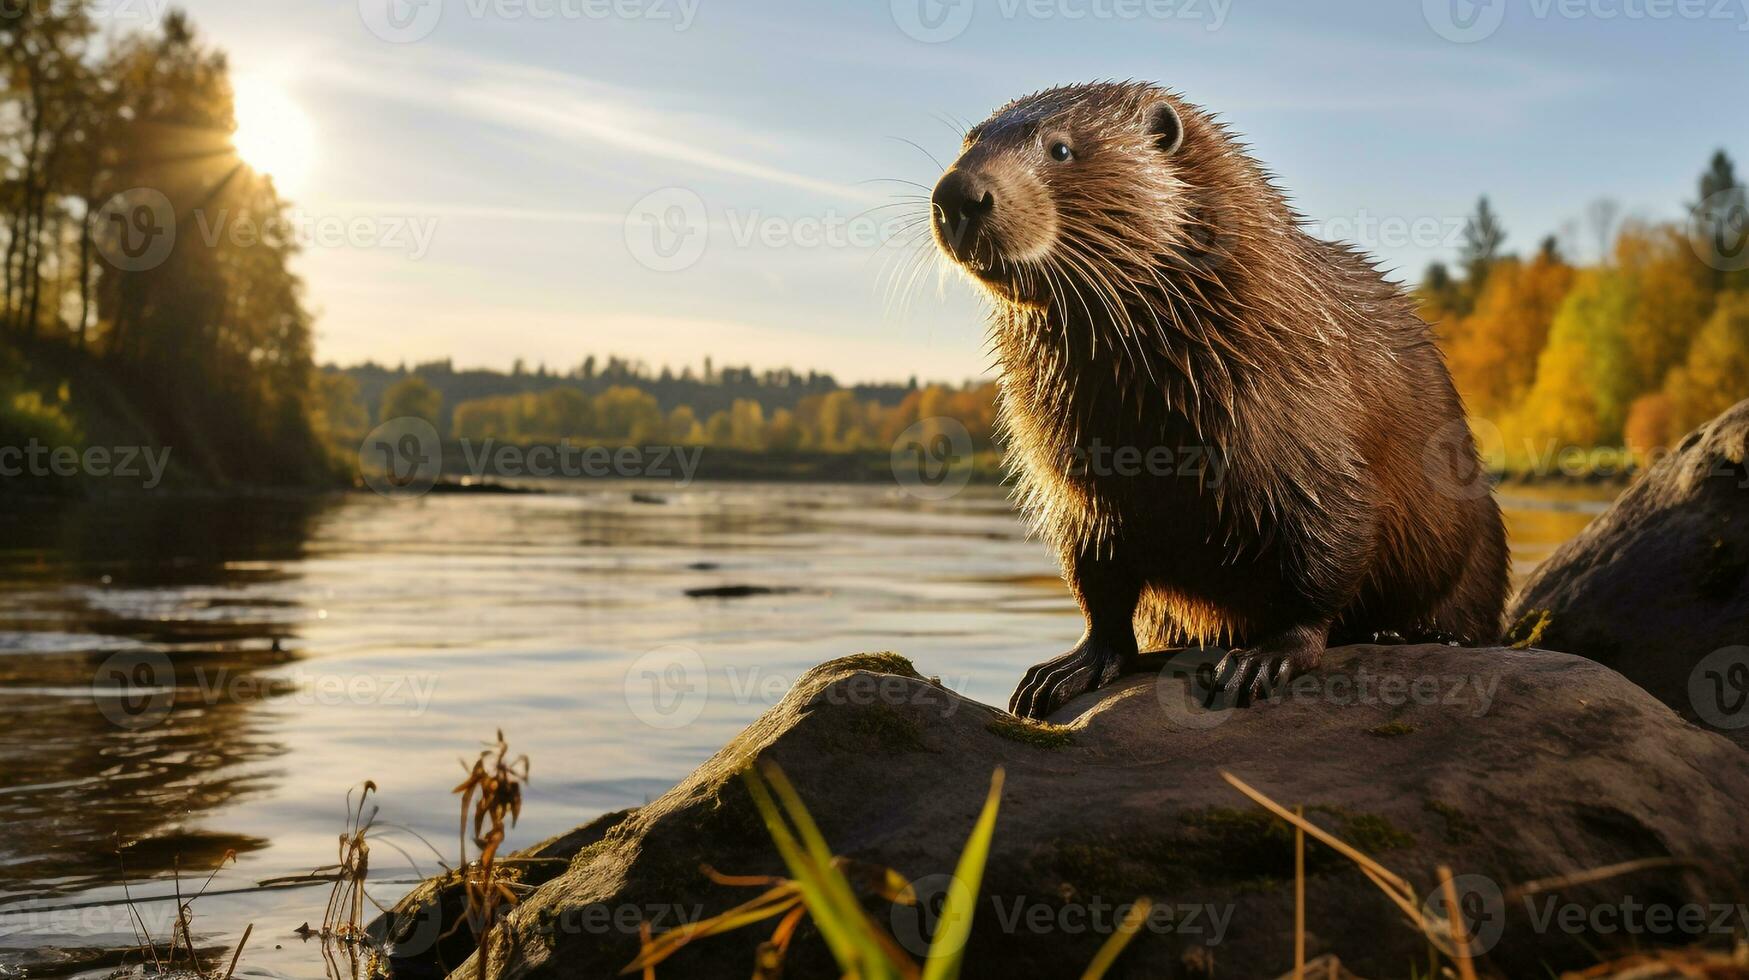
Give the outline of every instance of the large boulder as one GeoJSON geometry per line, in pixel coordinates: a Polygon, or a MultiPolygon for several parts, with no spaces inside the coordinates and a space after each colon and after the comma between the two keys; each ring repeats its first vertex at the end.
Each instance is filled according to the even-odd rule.
{"type": "MultiPolygon", "coordinates": [[[[489,975],[521,979],[613,977],[638,953],[641,920],[661,931],[728,909],[758,892],[711,882],[701,863],[729,874],[782,874],[784,869],[737,774],[755,760],[770,760],[788,775],[837,854],[895,869],[918,884],[925,911],[935,907],[999,765],[1007,774],[993,846],[967,952],[966,977],[1079,977],[1127,902],[1150,895],[1157,909],[1111,977],[1272,977],[1291,967],[1293,946],[1293,834],[1220,776],[1226,770],[1373,857],[1427,895],[1442,863],[1453,867],[1488,967],[1511,977],[1594,963],[1600,950],[1709,936],[1718,916],[1671,925],[1647,909],[1734,908],[1749,892],[1749,753],[1685,722],[1634,684],[1587,659],[1556,653],[1418,646],[1333,649],[1324,667],[1279,700],[1247,709],[1209,712],[1195,705],[1179,672],[1134,676],[1066,705],[1052,726],[1029,723],[946,690],[891,654],[835,660],[806,674],[781,702],[675,788],[644,807],[577,832],[568,867],[523,898],[492,948],[489,975]],[[1654,858],[1606,879],[1517,893],[1513,886],[1654,858]]],[[[1349,859],[1314,841],[1306,851],[1309,954],[1332,953],[1362,977],[1402,976],[1427,967],[1429,943],[1349,859]]],[[[658,977],[745,978],[775,919],[748,929],[695,941],[657,969],[658,977]]],[[[929,915],[870,896],[866,907],[904,945],[920,953],[929,915]]],[[[804,924],[790,955],[787,976],[836,976],[820,939],[804,924]]],[[[407,924],[440,898],[428,887],[400,910],[407,924]]],[[[419,948],[408,948],[399,972],[417,973],[419,948]]],[[[478,976],[471,960],[454,977],[478,976]]],[[[569,849],[547,842],[548,859],[569,849]]]]}
{"type": "Polygon", "coordinates": [[[1619,671],[1684,716],[1749,744],[1749,401],[1744,401],[1685,438],[1674,453],[1652,467],[1606,512],[1544,562],[1521,590],[1512,610],[1512,641],[1582,655],[1619,671]]]}

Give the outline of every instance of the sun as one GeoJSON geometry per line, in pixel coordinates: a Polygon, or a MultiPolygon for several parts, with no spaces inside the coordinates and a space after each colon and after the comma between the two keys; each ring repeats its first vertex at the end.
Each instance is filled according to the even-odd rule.
{"type": "Polygon", "coordinates": [[[242,76],[235,80],[233,86],[236,128],[232,136],[233,145],[239,157],[256,171],[272,176],[278,189],[287,192],[297,189],[307,177],[315,158],[315,129],[307,113],[289,96],[281,85],[262,77],[242,76]]]}

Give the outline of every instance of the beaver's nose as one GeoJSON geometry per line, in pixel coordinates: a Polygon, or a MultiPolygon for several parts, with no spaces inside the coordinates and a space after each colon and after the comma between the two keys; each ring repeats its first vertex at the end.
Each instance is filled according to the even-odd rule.
{"type": "Polygon", "coordinates": [[[938,236],[957,252],[974,241],[980,227],[993,211],[996,203],[992,188],[975,173],[955,168],[948,171],[938,182],[932,194],[932,208],[938,236]]]}

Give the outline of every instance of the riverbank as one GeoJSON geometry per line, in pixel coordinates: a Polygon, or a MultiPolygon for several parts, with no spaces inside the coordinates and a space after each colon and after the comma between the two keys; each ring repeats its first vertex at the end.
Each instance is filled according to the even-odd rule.
{"type": "Polygon", "coordinates": [[[0,342],[0,496],[92,497],[174,492],[318,492],[346,487],[348,481],[339,456],[323,446],[303,403],[295,397],[265,399],[241,381],[231,390],[189,391],[148,370],[58,342],[11,338],[0,342]]]}

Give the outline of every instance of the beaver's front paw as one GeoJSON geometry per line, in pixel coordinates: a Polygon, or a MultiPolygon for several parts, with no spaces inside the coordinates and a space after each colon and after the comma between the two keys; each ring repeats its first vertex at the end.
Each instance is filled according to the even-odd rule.
{"type": "Polygon", "coordinates": [[[1123,672],[1125,659],[1124,655],[1090,639],[1085,639],[1068,653],[1031,667],[1010,700],[1009,711],[1022,717],[1041,720],[1078,695],[1107,685],[1123,672]]]}

